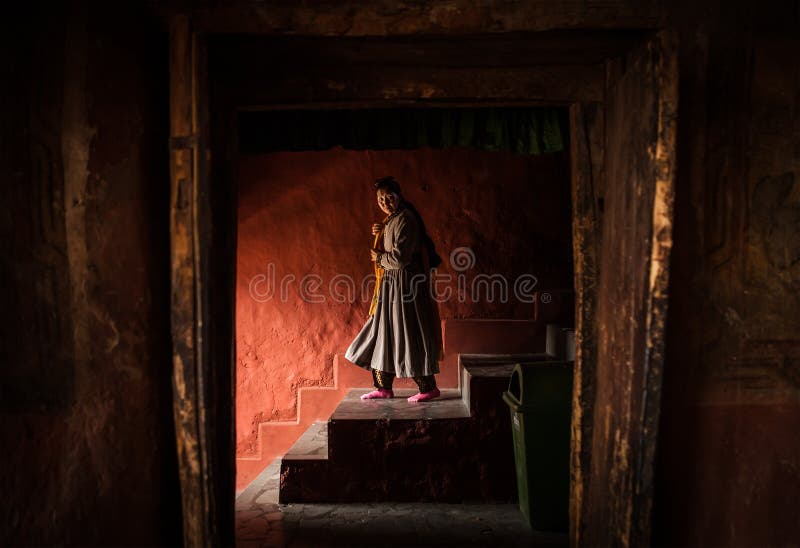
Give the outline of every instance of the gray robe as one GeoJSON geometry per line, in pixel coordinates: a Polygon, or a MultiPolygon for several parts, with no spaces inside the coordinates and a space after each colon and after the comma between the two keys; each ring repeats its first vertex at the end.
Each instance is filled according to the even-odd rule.
{"type": "Polygon", "coordinates": [[[432,331],[441,327],[433,324],[431,306],[435,304],[431,300],[427,275],[422,264],[421,228],[416,216],[410,209],[404,209],[386,223],[384,230],[383,241],[385,252],[379,256],[379,265],[384,268],[375,312],[366,322],[345,353],[345,358],[366,369],[370,368],[395,374],[399,377],[410,377],[432,375],[439,372],[437,339],[432,331]]]}

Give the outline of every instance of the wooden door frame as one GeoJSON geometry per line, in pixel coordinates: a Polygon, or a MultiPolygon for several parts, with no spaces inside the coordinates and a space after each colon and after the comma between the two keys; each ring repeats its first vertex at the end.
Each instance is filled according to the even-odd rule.
{"type": "Polygon", "coordinates": [[[173,353],[173,405],[182,501],[184,546],[206,546],[227,543],[229,534],[222,534],[218,528],[217,507],[230,498],[214,489],[213,442],[210,434],[208,394],[206,388],[210,376],[208,334],[209,314],[205,283],[208,279],[208,265],[204,258],[208,251],[207,226],[207,207],[202,203],[209,187],[209,166],[206,152],[208,144],[207,98],[202,91],[205,79],[201,51],[202,45],[187,15],[171,17],[169,27],[170,115],[170,231],[171,253],[171,327],[173,353]]]}
{"type": "Polygon", "coordinates": [[[600,215],[598,204],[603,182],[602,166],[604,139],[603,105],[576,103],[570,106],[570,142],[573,254],[574,260],[575,307],[575,361],[574,368],[571,437],[569,531],[571,547],[579,547],[588,523],[588,517],[584,506],[589,485],[590,470],[597,349],[597,327],[595,319],[597,298],[599,249],[602,242],[600,215]]]}
{"type": "MultiPolygon", "coordinates": [[[[212,180],[222,178],[235,185],[235,176],[212,175],[209,157],[213,139],[209,127],[208,81],[205,36],[194,29],[189,16],[173,15],[170,19],[170,167],[171,175],[170,212],[174,413],[182,495],[184,544],[190,546],[233,544],[234,469],[235,339],[232,326],[235,283],[235,226],[227,229],[233,233],[233,266],[222,276],[228,284],[218,308],[230,305],[223,323],[212,312],[208,288],[216,282],[210,255],[213,243],[211,210],[212,180]]],[[[589,472],[598,337],[596,313],[599,250],[602,243],[598,189],[602,188],[603,104],[567,99],[570,116],[571,186],[573,209],[573,249],[575,261],[576,321],[576,352],[571,451],[570,541],[573,546],[580,545],[592,512],[586,506],[589,472]]],[[[666,280],[671,233],[674,150],[661,162],[667,174],[660,178],[657,209],[662,230],[652,252],[660,257],[654,277],[657,283],[647,289],[654,303],[652,329],[648,330],[655,352],[649,365],[648,389],[660,394],[663,359],[663,323],[666,313],[666,280]]],[[[646,460],[635,471],[634,483],[651,482],[659,405],[658,398],[650,401],[645,419],[652,428],[641,438],[646,460]]],[[[633,503],[645,505],[649,511],[638,515],[635,538],[649,538],[651,492],[647,487],[633,503]]],[[[215,222],[235,222],[235,199],[215,222]]],[[[227,126],[233,118],[230,113],[212,113],[227,126]]],[[[542,97],[533,97],[528,105],[542,105],[542,97]]],[[[472,106],[486,105],[477,99],[472,106]]],[[[674,131],[674,122],[665,131],[674,131]]]]}

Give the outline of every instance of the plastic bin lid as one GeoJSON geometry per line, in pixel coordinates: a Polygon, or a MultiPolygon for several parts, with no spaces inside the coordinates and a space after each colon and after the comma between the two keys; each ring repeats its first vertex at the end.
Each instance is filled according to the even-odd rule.
{"type": "Polygon", "coordinates": [[[543,362],[517,363],[514,368],[510,377],[508,389],[503,398],[510,406],[518,410],[522,408],[557,404],[562,403],[566,400],[571,401],[572,387],[573,363],[564,361],[547,361],[543,362]]]}

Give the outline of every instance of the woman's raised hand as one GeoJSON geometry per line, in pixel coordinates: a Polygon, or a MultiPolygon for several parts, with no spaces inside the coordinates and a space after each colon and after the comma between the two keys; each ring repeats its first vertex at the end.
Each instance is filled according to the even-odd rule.
{"type": "Polygon", "coordinates": [[[371,231],[373,235],[374,235],[380,232],[383,226],[381,223],[374,223],[373,225],[372,223],[371,231]]]}

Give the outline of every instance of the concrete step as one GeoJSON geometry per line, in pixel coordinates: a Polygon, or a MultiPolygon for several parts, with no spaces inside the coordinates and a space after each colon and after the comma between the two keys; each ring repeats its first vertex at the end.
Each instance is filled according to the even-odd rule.
{"type": "Polygon", "coordinates": [[[267,465],[286,452],[314,422],[327,420],[338,404],[352,386],[369,386],[372,382],[371,373],[350,363],[337,353],[334,357],[333,368],[334,386],[321,386],[303,387],[298,390],[297,415],[294,420],[262,422],[258,427],[256,450],[252,455],[237,455],[236,476],[237,491],[243,490],[267,465]]]}
{"type": "Polygon", "coordinates": [[[308,429],[295,443],[282,458],[282,461],[290,462],[299,461],[305,461],[328,460],[328,421],[315,421],[308,429]]]}
{"type": "Polygon", "coordinates": [[[314,423],[284,458],[281,467],[280,502],[371,502],[384,501],[407,502],[512,502],[517,498],[509,412],[501,398],[514,365],[519,362],[550,360],[545,354],[496,354],[465,355],[460,361],[462,390],[443,389],[441,398],[430,402],[411,404],[405,399],[417,391],[410,389],[397,389],[395,399],[362,401],[359,397],[369,389],[351,389],[336,408],[327,424],[327,436],[322,422],[314,423]]]}
{"type": "MultiPolygon", "coordinates": [[[[310,386],[300,388],[297,393],[297,413],[295,419],[261,422],[257,427],[255,441],[249,449],[238,451],[236,459],[236,492],[241,492],[269,463],[283,455],[314,421],[326,420],[350,388],[372,386],[370,372],[349,363],[343,356],[336,354],[333,360],[333,386],[310,386]]],[[[460,388],[461,376],[459,356],[464,353],[522,353],[544,348],[546,326],[538,318],[533,320],[513,319],[455,319],[443,320],[442,325],[445,353],[437,379],[438,386],[446,388],[460,388]]],[[[413,379],[395,379],[396,388],[414,388],[413,379]]]]}
{"type": "Polygon", "coordinates": [[[543,353],[493,354],[492,353],[459,354],[460,385],[462,393],[462,398],[470,411],[471,416],[489,418],[501,401],[501,395],[507,388],[509,379],[514,366],[518,363],[523,363],[552,360],[552,356],[543,353]]]}
{"type": "Polygon", "coordinates": [[[322,501],[329,497],[330,473],[328,443],[328,421],[315,421],[308,429],[294,444],[281,459],[280,476],[279,502],[284,503],[306,501],[322,501]]]}

